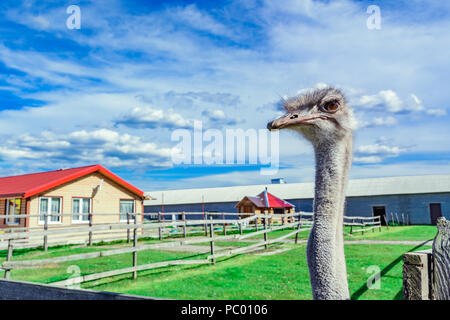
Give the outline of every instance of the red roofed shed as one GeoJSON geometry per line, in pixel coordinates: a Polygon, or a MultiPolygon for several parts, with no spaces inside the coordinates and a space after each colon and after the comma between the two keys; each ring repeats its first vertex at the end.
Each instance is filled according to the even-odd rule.
{"type": "MultiPolygon", "coordinates": [[[[267,189],[256,196],[246,196],[236,205],[238,212],[243,213],[269,213],[276,214],[295,213],[295,206],[292,204],[268,192],[267,189]]],[[[290,221],[292,219],[286,219],[290,221]]]]}

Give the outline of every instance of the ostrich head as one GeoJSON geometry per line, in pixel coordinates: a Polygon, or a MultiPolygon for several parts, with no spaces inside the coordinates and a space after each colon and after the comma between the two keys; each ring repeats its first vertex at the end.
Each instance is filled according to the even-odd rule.
{"type": "Polygon", "coordinates": [[[271,130],[287,128],[299,132],[315,146],[323,144],[327,144],[333,141],[339,140],[349,135],[355,127],[356,123],[351,109],[347,107],[345,98],[340,90],[330,87],[318,89],[296,97],[291,98],[284,102],[283,108],[287,113],[281,117],[268,123],[267,128],[271,130]]]}

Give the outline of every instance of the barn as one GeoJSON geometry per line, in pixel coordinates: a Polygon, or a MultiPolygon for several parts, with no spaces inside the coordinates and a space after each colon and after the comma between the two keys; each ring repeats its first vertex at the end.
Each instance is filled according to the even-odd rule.
{"type": "MultiPolygon", "coordinates": [[[[405,176],[359,179],[350,180],[347,189],[346,216],[373,216],[394,213],[408,215],[411,224],[435,224],[438,217],[443,216],[450,220],[450,175],[425,175],[421,176],[405,176]]],[[[245,196],[258,194],[267,187],[268,192],[294,205],[298,211],[312,212],[314,192],[314,183],[281,183],[278,179],[276,182],[265,185],[238,186],[230,187],[151,191],[146,193],[151,199],[144,201],[144,209],[145,213],[172,212],[237,212],[236,206],[245,196]]]]}

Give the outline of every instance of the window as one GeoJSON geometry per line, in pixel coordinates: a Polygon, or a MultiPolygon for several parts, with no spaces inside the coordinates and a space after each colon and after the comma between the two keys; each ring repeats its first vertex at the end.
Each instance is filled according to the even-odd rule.
{"type": "Polygon", "coordinates": [[[91,199],[87,198],[73,198],[72,201],[72,222],[79,223],[88,223],[89,221],[89,215],[91,212],[91,199]]]}
{"type": "MultiPolygon", "coordinates": [[[[7,199],[6,204],[6,215],[20,215],[21,207],[21,201],[20,197],[15,199],[7,199]]],[[[6,220],[6,224],[9,225],[15,225],[19,224],[20,220],[20,218],[16,218],[12,217],[14,218],[7,218],[6,220]]]]}
{"type": "MultiPolygon", "coordinates": [[[[120,221],[127,221],[127,214],[125,213],[134,213],[134,200],[120,200],[120,221]]],[[[130,221],[132,221],[132,217],[128,217],[130,218],[130,221]]]]}
{"type": "Polygon", "coordinates": [[[52,197],[41,197],[40,200],[39,223],[41,224],[45,222],[45,214],[49,215],[48,216],[48,222],[49,224],[54,223],[61,223],[61,210],[62,198],[52,197]]]}

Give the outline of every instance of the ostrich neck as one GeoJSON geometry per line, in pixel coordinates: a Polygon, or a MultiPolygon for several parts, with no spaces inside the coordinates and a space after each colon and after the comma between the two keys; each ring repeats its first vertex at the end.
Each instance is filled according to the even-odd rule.
{"type": "Polygon", "coordinates": [[[343,216],[345,200],[345,190],[349,168],[351,164],[352,138],[350,134],[343,139],[315,147],[316,168],[314,210],[314,224],[308,242],[308,264],[310,273],[314,299],[349,299],[344,251],[343,236],[343,216]]]}

